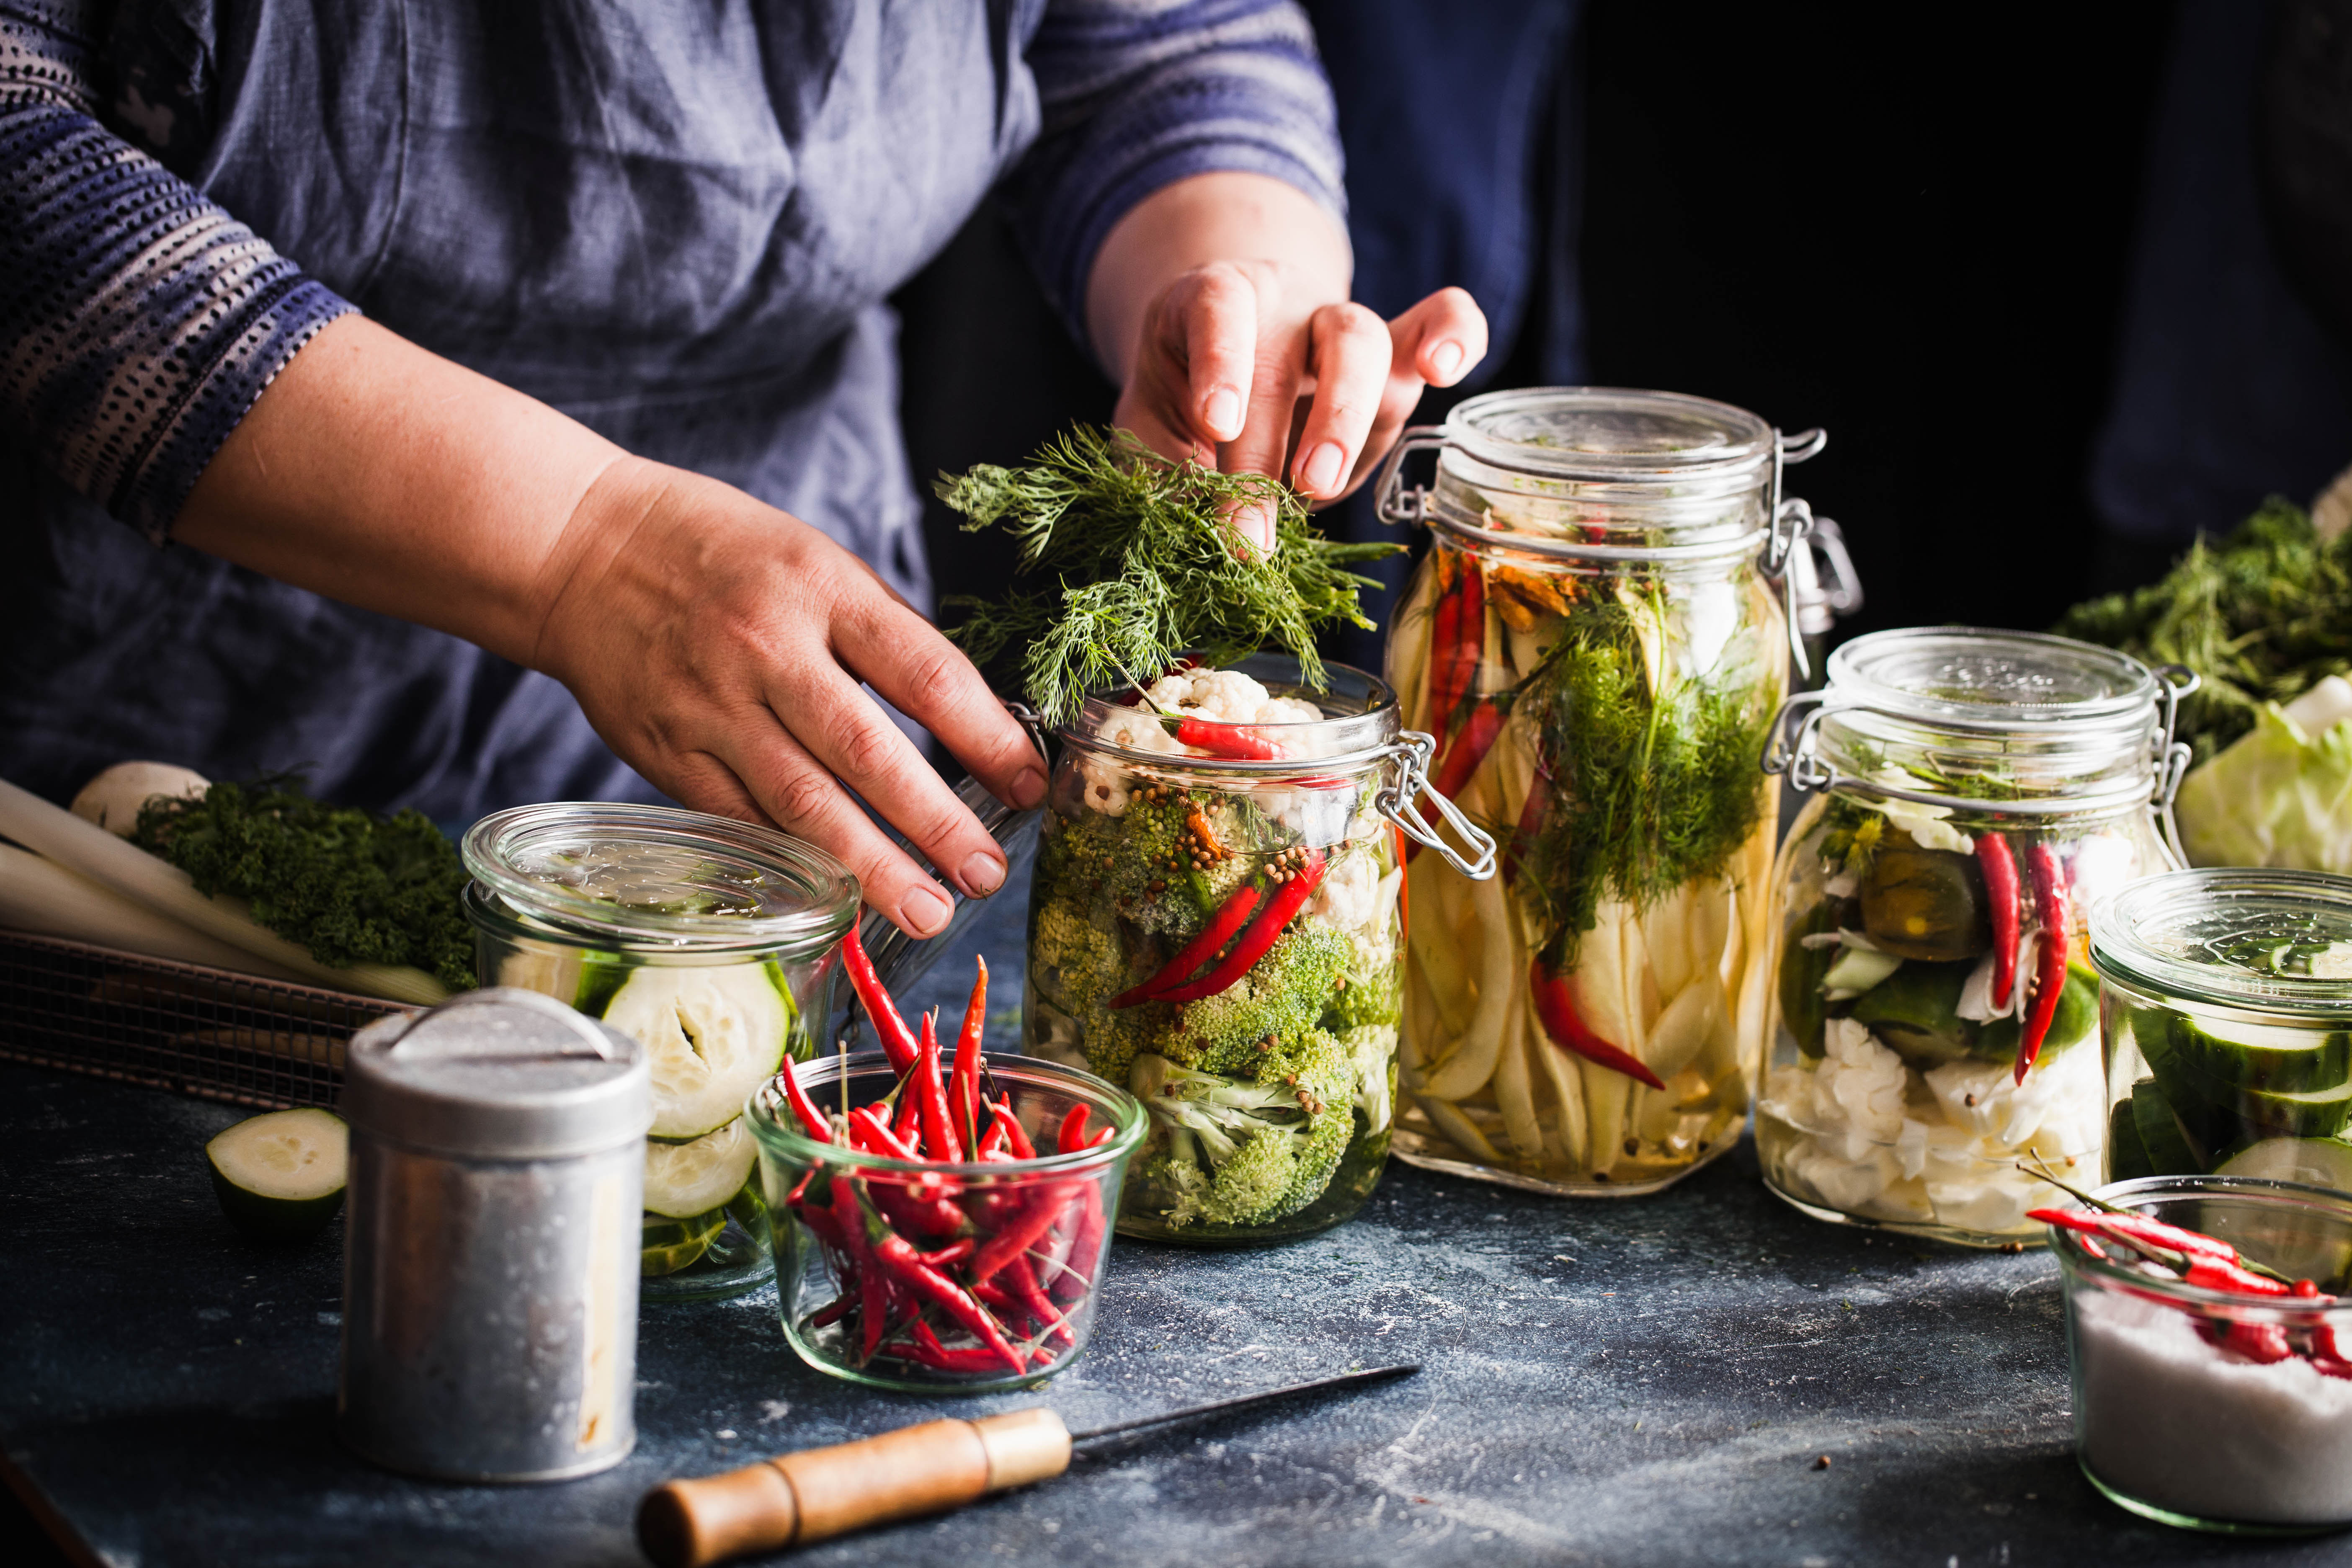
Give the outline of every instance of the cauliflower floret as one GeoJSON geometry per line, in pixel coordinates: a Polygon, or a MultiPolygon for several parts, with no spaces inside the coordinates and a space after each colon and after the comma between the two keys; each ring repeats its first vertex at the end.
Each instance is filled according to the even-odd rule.
{"type": "Polygon", "coordinates": [[[1308,919],[1352,931],[1369,923],[1380,877],[1370,853],[1353,853],[1344,846],[1331,852],[1333,857],[1306,908],[1308,919]]]}
{"type": "MultiPolygon", "coordinates": [[[[1095,737],[1103,742],[1133,751],[1172,755],[1186,754],[1186,750],[1170,735],[1157,715],[1140,708],[1115,708],[1098,727],[1095,737]]],[[[1077,754],[1086,805],[1102,816],[1118,816],[1125,812],[1137,781],[1118,762],[1081,750],[1077,754]]]]}
{"type": "Polygon", "coordinates": [[[1873,1038],[1864,1026],[1851,1019],[1832,1019],[1825,1029],[1826,1055],[1812,1075],[1811,1126],[1828,1135],[1828,1145],[1843,1158],[1860,1161],[1870,1144],[1892,1145],[1903,1131],[1906,1074],[1900,1057],[1873,1038]]]}
{"type": "Polygon", "coordinates": [[[1167,674],[1147,689],[1147,695],[1163,707],[1173,710],[1190,710],[1199,718],[1242,725],[1258,721],[1259,711],[1271,699],[1263,684],[1239,669],[1192,669],[1167,674]]]}
{"type": "Polygon", "coordinates": [[[1928,1070],[1924,1077],[1948,1122],[1968,1134],[2010,1149],[2032,1142],[2054,1145],[2042,1149],[2047,1158],[2098,1147],[2102,1134],[2104,1095],[2097,1058],[2088,1050],[2070,1050],[2017,1085],[2012,1064],[1962,1059],[1928,1070]]]}

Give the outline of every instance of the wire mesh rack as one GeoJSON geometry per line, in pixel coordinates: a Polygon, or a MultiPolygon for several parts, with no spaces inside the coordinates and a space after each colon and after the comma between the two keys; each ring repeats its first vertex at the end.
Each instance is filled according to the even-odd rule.
{"type": "Polygon", "coordinates": [[[345,1045],[356,1030],[379,1018],[416,1010],[398,1003],[132,954],[81,943],[0,929],[0,1059],[58,1068],[262,1109],[334,1105],[341,1088],[345,1045]]]}

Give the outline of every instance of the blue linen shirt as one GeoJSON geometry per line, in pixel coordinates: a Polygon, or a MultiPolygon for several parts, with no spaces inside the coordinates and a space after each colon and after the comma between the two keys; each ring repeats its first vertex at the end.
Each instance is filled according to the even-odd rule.
{"type": "Polygon", "coordinates": [[[278,370],[322,326],[350,310],[563,411],[637,454],[725,479],[829,532],[920,607],[930,602],[915,491],[898,432],[892,291],[940,249],[989,189],[1003,185],[1032,262],[1075,331],[1092,256],[1118,216],[1170,181],[1216,169],[1273,174],[1343,214],[1333,110],[1304,16],[1286,0],[740,0],[707,6],[471,4],[471,0],[0,0],[0,775],[61,800],[100,767],[133,756],[184,763],[217,778],[301,767],[323,797],[458,821],[520,800],[652,796],[601,743],[560,686],[442,634],[339,605],[184,548],[158,548],[202,468],[278,370]]]}

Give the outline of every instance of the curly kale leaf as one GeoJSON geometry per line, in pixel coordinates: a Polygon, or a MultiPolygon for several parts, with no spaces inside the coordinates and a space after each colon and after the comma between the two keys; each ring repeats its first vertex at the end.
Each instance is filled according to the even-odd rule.
{"type": "Polygon", "coordinates": [[[266,777],[247,784],[215,784],[199,799],[155,798],[142,809],[132,841],[188,873],[200,892],[243,898],[258,923],[305,948],[322,963],[339,966],[365,963],[414,966],[458,991],[475,984],[474,942],[459,901],[468,879],[455,846],[422,813],[407,808],[387,818],[322,804],[300,793],[290,777],[266,777]]]}

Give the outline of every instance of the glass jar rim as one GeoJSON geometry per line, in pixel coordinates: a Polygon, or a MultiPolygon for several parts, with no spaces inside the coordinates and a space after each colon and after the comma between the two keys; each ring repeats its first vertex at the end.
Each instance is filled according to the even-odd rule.
{"type": "Polygon", "coordinates": [[[543,936],[603,939],[627,944],[705,952],[758,949],[793,958],[823,951],[845,933],[859,909],[860,886],[847,868],[823,849],[773,828],[677,808],[621,803],[564,802],[516,807],[484,817],[465,834],[460,855],[476,882],[543,936]],[[709,870],[700,884],[687,877],[675,883],[682,893],[744,898],[746,889],[760,889],[759,907],[726,912],[652,909],[593,893],[532,868],[534,858],[556,864],[563,855],[612,846],[645,847],[690,856],[709,870]]]}
{"type": "Polygon", "coordinates": [[[1388,760],[1402,723],[1396,692],[1383,679],[1354,666],[1323,661],[1330,690],[1319,694],[1305,687],[1300,662],[1288,655],[1261,652],[1216,667],[1246,674],[1266,685],[1288,688],[1287,694],[1330,708],[1344,689],[1358,689],[1361,705],[1331,712],[1322,719],[1255,722],[1241,727],[1255,732],[1297,737],[1315,734],[1345,736],[1349,748],[1334,754],[1259,761],[1148,751],[1100,739],[1098,730],[1115,710],[1133,710],[1132,704],[1112,700],[1133,689],[1122,686],[1089,696],[1076,719],[1055,731],[1064,743],[1135,768],[1237,775],[1273,783],[1306,772],[1315,774],[1361,774],[1388,760]]]}
{"type": "Polygon", "coordinates": [[[2061,737],[2093,729],[2105,733],[2140,730],[2158,709],[2163,684],[2146,664],[2119,651],[2047,634],[1961,626],[1892,629],[1853,637],[1831,654],[1827,662],[1827,706],[1832,714],[1845,709],[1873,710],[1929,729],[2061,737]],[[2036,682],[2052,695],[2027,696],[2036,682]],[[2071,681],[2073,695],[2059,694],[2060,681],[2071,681]]]}
{"type": "Polygon", "coordinates": [[[1635,388],[1567,385],[1491,392],[1464,400],[1448,414],[1440,428],[1446,442],[1487,467],[1548,479],[1671,483],[1745,474],[1770,463],[1778,445],[1777,432],[1760,416],[1732,405],[1691,395],[1635,388]],[[1612,429],[1629,437],[1612,445],[1569,444],[1547,438],[1561,426],[1597,434],[1612,429]]]}
{"type": "Polygon", "coordinates": [[[2332,1027],[2352,1023],[2352,980],[2267,973],[2223,960],[2210,944],[2226,937],[2289,945],[2297,939],[2352,941],[2352,878],[2324,872],[2260,868],[2202,868],[2158,873],[2129,883],[2093,907],[2090,922],[2090,957],[2102,975],[2162,998],[2263,1015],[2326,1021],[2332,1027]],[[2300,934],[2289,923],[2304,922],[2300,934]]]}
{"type": "MultiPolygon", "coordinates": [[[[1085,1100],[1111,1117],[1115,1136],[1098,1146],[1066,1152],[1043,1153],[1030,1159],[955,1163],[902,1160],[848,1149],[809,1137],[786,1107],[781,1074],[761,1086],[746,1102],[746,1121],[758,1142],[803,1164],[887,1172],[929,1173],[990,1179],[1085,1172],[1132,1153],[1147,1131],[1148,1114],[1134,1095],[1093,1074],[1041,1058],[1008,1053],[989,1058],[990,1070],[1000,1078],[1085,1100]]],[[[899,1077],[884,1051],[867,1050],[846,1054],[822,1055],[793,1067],[810,1100],[823,1104],[822,1091],[849,1078],[868,1075],[895,1083],[899,1077]]]]}
{"type": "MultiPolygon", "coordinates": [[[[2143,1205],[2134,1201],[2194,1197],[2332,1212],[2331,1216],[2352,1233],[2352,1194],[2311,1184],[2252,1177],[2171,1174],[2136,1178],[2095,1188],[2093,1196],[2137,1212],[2143,1205]]],[[[2144,1274],[2111,1258],[2096,1256],[2083,1246],[2081,1235],[2053,1225],[2053,1250],[2068,1272],[2095,1276],[2140,1293],[2189,1306],[2291,1311],[2298,1315],[2352,1316],[2352,1295],[2324,1303],[2290,1296],[2254,1296],[2144,1274]]]]}

